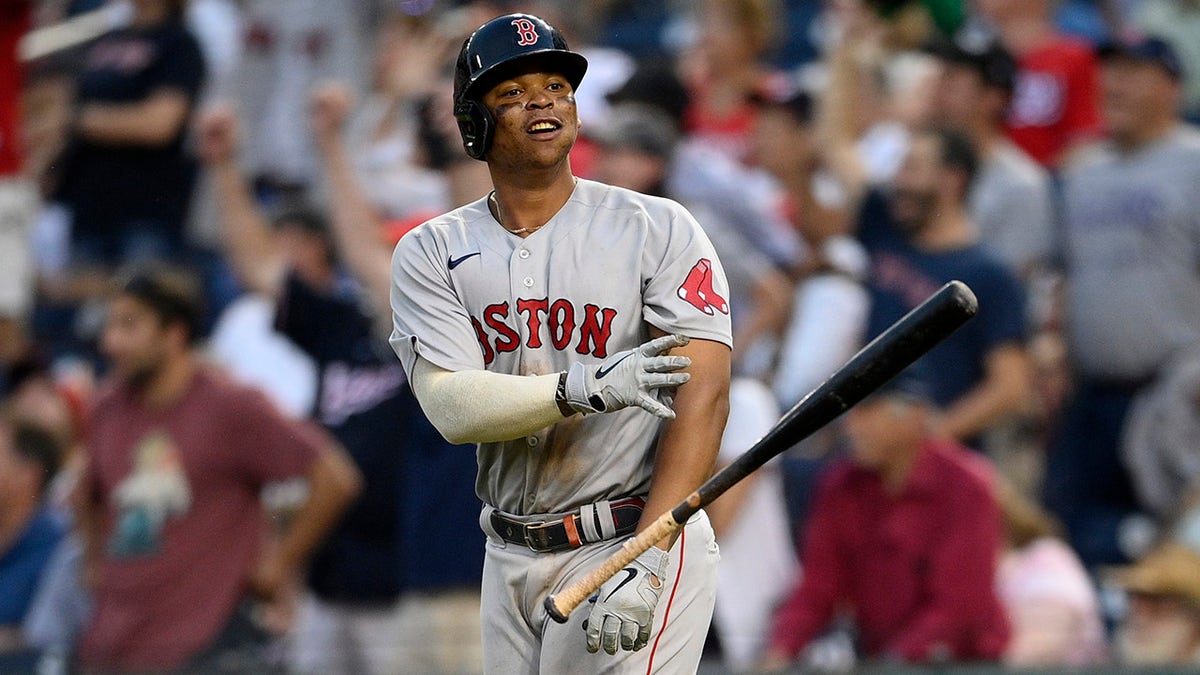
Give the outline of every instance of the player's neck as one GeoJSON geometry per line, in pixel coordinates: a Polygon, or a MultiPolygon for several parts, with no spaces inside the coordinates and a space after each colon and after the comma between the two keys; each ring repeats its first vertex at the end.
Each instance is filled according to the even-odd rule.
{"type": "Polygon", "coordinates": [[[498,221],[504,228],[518,235],[527,235],[540,228],[553,218],[571,197],[577,181],[570,171],[569,163],[565,169],[546,176],[535,176],[528,174],[521,176],[503,175],[493,172],[494,193],[489,205],[498,221]]]}

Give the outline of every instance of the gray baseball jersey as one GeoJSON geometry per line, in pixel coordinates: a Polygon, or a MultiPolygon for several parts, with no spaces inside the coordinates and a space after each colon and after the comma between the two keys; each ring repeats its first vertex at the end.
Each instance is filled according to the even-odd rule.
{"type": "Polygon", "coordinates": [[[1157,368],[1181,348],[1200,341],[1200,190],[1200,129],[1181,126],[1160,139],[1131,153],[1120,153],[1106,144],[1065,175],[1064,202],[1068,241],[1068,280],[1067,329],[1073,357],[1081,373],[1094,378],[1137,379],[1153,375],[1157,368]]]}
{"type": "MultiPolygon", "coordinates": [[[[572,362],[599,363],[608,355],[638,346],[649,338],[648,326],[731,345],[727,281],[713,247],[691,215],[676,202],[580,179],[570,199],[548,223],[523,239],[502,229],[482,199],[425,223],[400,239],[392,262],[393,347],[409,374],[418,355],[447,370],[485,369],[506,374],[535,375],[565,371],[572,362]]],[[[477,493],[485,503],[512,514],[557,513],[589,502],[648,492],[659,419],[635,406],[612,413],[572,417],[526,438],[479,445],[477,493]]]]}

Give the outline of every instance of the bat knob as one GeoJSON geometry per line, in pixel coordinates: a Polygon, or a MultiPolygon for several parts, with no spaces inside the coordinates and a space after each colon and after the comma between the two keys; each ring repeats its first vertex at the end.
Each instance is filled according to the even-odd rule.
{"type": "Polygon", "coordinates": [[[562,613],[557,606],[554,595],[549,595],[544,600],[544,607],[551,618],[556,622],[560,624],[563,624],[567,622],[568,618],[567,614],[562,613]]]}

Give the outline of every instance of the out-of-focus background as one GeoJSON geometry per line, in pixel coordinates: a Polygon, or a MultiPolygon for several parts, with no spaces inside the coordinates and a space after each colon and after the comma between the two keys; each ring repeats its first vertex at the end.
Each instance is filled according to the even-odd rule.
{"type": "MultiPolygon", "coordinates": [[[[590,63],[577,97],[583,132],[570,157],[576,175],[680,200],[713,240],[729,277],[735,338],[732,410],[720,461],[730,461],[868,340],[950,278],[970,283],[983,309],[967,329],[918,365],[920,385],[895,397],[898,407],[830,426],[773,462],[711,509],[723,553],[719,593],[702,672],[901,670],[912,668],[1111,670],[1200,666],[1200,130],[1200,1],[1174,0],[0,0],[0,402],[6,419],[0,441],[0,672],[66,672],[97,667],[88,654],[131,654],[146,646],[107,644],[121,619],[93,613],[98,597],[114,598],[134,616],[156,616],[155,596],[124,591],[87,561],[122,555],[115,543],[90,541],[77,504],[140,504],[150,531],[208,508],[201,476],[173,503],[170,462],[141,451],[134,480],[115,487],[95,479],[93,448],[111,446],[122,421],[93,416],[115,357],[130,358],[109,334],[112,293],[129,271],[153,264],[188,278],[203,299],[196,346],[203,359],[263,393],[286,418],[313,420],[336,437],[366,478],[356,506],[285,588],[223,611],[221,636],[150,632],[164,645],[194,641],[193,656],[236,633],[230,660],[188,661],[203,672],[478,673],[478,583],[484,539],[476,524],[473,450],[445,444],[425,422],[388,347],[388,258],[398,238],[430,217],[483,197],[491,188],[486,166],[465,156],[451,111],[453,60],[466,34],[495,15],[524,10],[548,19],[590,63]]],[[[305,500],[306,484],[292,481],[264,489],[267,547],[305,500]]],[[[183,565],[149,546],[142,563],[186,586],[245,571],[183,565]]],[[[206,545],[219,548],[224,535],[213,520],[206,545]]]]}

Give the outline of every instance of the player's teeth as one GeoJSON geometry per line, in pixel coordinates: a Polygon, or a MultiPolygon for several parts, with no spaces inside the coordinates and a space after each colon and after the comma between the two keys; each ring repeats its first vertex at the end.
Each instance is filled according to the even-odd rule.
{"type": "Polygon", "coordinates": [[[530,130],[533,131],[552,130],[556,128],[554,124],[546,122],[538,123],[532,126],[530,130]]]}

